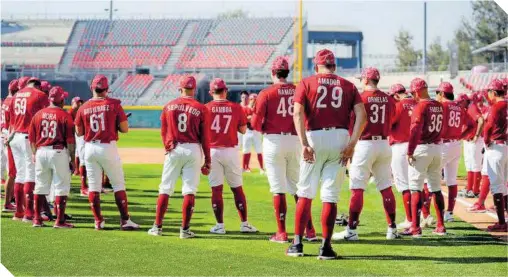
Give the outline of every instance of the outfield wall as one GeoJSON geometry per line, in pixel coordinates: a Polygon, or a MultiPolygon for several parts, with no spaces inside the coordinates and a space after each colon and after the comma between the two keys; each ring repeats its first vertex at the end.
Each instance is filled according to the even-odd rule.
{"type": "Polygon", "coordinates": [[[161,128],[160,117],[162,109],[162,106],[124,106],[125,113],[131,112],[132,116],[129,119],[129,126],[133,128],[161,128]]]}

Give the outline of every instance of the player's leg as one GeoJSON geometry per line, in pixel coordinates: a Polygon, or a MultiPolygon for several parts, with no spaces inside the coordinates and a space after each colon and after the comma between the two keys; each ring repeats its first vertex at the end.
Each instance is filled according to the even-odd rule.
{"type": "Polygon", "coordinates": [[[101,185],[102,169],[98,161],[97,162],[97,157],[102,154],[98,150],[101,146],[98,144],[86,143],[85,148],[85,157],[84,161],[87,169],[87,175],[89,186],[89,190],[88,197],[91,209],[94,217],[95,223],[95,229],[100,230],[104,228],[104,219],[101,212],[101,205],[100,201],[101,185]]]}
{"type": "Polygon", "coordinates": [[[262,174],[266,173],[264,171],[265,169],[262,151],[262,144],[263,138],[261,133],[256,131],[254,133],[253,139],[254,137],[253,143],[255,152],[256,152],[260,168],[260,173],[262,174]]]}
{"type": "Polygon", "coordinates": [[[447,152],[446,158],[448,159],[444,160],[445,155],[443,155],[443,160],[444,176],[445,182],[448,188],[448,200],[447,211],[445,212],[444,219],[445,222],[454,222],[453,212],[458,192],[457,181],[457,177],[458,169],[460,158],[461,151],[460,142],[453,142],[449,143],[447,147],[443,147],[443,154],[447,152]]]}
{"type": "Polygon", "coordinates": [[[83,137],[79,137],[76,141],[76,146],[77,150],[79,148],[78,154],[79,154],[80,163],[79,167],[80,183],[81,181],[80,195],[86,197],[88,196],[87,174],[87,171],[84,160],[85,160],[85,144],[84,139],[83,137]]]}
{"type": "Polygon", "coordinates": [[[75,134],[75,160],[74,162],[75,166],[73,174],[76,176],[79,176],[80,172],[80,166],[79,145],[78,140],[81,138],[76,135],[78,134],[75,134]]]}
{"type": "Polygon", "coordinates": [[[246,172],[250,172],[250,162],[251,152],[253,144],[253,131],[251,130],[247,130],[242,139],[243,139],[243,146],[242,150],[243,154],[243,170],[246,172]]]}
{"type": "Polygon", "coordinates": [[[50,151],[54,151],[42,148],[41,148],[36,152],[35,175],[34,202],[34,208],[33,227],[43,227],[43,221],[41,215],[42,206],[44,199],[49,194],[53,178],[51,155],[50,151]]]}
{"type": "Polygon", "coordinates": [[[429,149],[429,145],[418,145],[415,150],[413,156],[415,159],[413,165],[408,167],[409,185],[411,192],[411,202],[412,220],[412,224],[409,230],[406,230],[403,234],[411,235],[414,237],[421,237],[422,231],[420,227],[420,215],[423,204],[423,186],[428,168],[429,165],[432,160],[428,153],[429,149]]]}
{"type": "MultiPolygon", "coordinates": [[[[215,149],[213,148],[210,150],[211,154],[211,168],[210,173],[208,176],[209,184],[211,188],[212,192],[211,201],[212,207],[216,220],[216,225],[210,229],[210,233],[221,234],[225,234],[226,232],[224,227],[223,216],[223,210],[224,206],[223,199],[224,168],[222,164],[224,155],[223,150],[225,149],[215,149]]],[[[236,154],[236,155],[239,160],[238,153],[236,154]]],[[[241,175],[241,168],[240,173],[241,175]]]]}
{"type": "Polygon", "coordinates": [[[407,143],[400,143],[392,145],[392,152],[391,169],[397,191],[402,194],[403,203],[406,217],[404,222],[398,224],[398,227],[405,229],[411,227],[411,193],[409,189],[408,173],[408,169],[409,165],[407,159],[407,143]]]}
{"type": "Polygon", "coordinates": [[[67,201],[68,196],[70,191],[70,187],[71,173],[67,168],[68,162],[70,157],[66,149],[61,151],[53,151],[53,155],[51,159],[52,164],[53,180],[53,184],[55,196],[56,222],[55,220],[54,228],[70,228],[74,227],[72,224],[66,223],[65,212],[67,201]]]}
{"type": "Polygon", "coordinates": [[[499,231],[506,232],[508,228],[506,223],[504,210],[505,211],[504,195],[506,194],[506,170],[508,154],[506,145],[492,143],[490,146],[486,147],[485,157],[487,165],[487,172],[490,182],[490,189],[493,196],[495,209],[498,219],[497,223],[488,227],[488,231],[499,231]]]}
{"type": "Polygon", "coordinates": [[[23,205],[14,207],[11,203],[12,199],[16,200],[17,199],[21,200],[23,197],[23,186],[16,186],[15,179],[16,181],[17,172],[16,168],[13,154],[10,146],[6,146],[7,152],[8,173],[7,186],[8,190],[10,188],[11,194],[10,192],[11,198],[9,198],[5,205],[10,205],[8,206],[4,206],[4,210],[7,207],[15,212],[14,217],[22,218],[24,214],[23,205]]]}
{"type": "Polygon", "coordinates": [[[444,212],[445,204],[443,195],[441,191],[441,180],[442,158],[442,149],[441,145],[430,145],[428,149],[429,150],[428,154],[431,161],[428,166],[427,170],[428,182],[428,187],[431,193],[434,200],[434,205],[436,213],[437,221],[437,225],[433,233],[440,235],[446,235],[446,230],[444,224],[444,212]]]}
{"type": "Polygon", "coordinates": [[[476,143],[475,144],[475,148],[473,164],[472,164],[474,175],[474,179],[472,193],[468,194],[467,197],[471,198],[480,196],[479,195],[481,186],[482,174],[481,174],[483,155],[482,151],[484,148],[484,144],[483,139],[478,139],[476,143]]]}
{"type": "Polygon", "coordinates": [[[14,197],[14,183],[15,175],[16,171],[12,160],[11,162],[12,156],[12,152],[8,146],[5,146],[3,150],[5,157],[5,163],[1,166],[5,167],[7,176],[6,175],[6,180],[4,185],[5,193],[5,200],[2,212],[15,212],[16,210],[14,206],[13,206],[11,202],[14,197]]]}
{"type": "MultiPolygon", "coordinates": [[[[7,172],[7,166],[6,168],[7,163],[7,159],[5,149],[5,145],[3,142],[3,136],[0,135],[0,139],[2,139],[2,141],[0,141],[0,178],[3,185],[5,185],[6,178],[7,172]]],[[[6,193],[6,191],[3,192],[6,193]]]]}
{"type": "Polygon", "coordinates": [[[22,153],[23,157],[25,161],[25,171],[24,190],[25,198],[25,217],[30,219],[34,216],[33,205],[34,201],[33,196],[33,192],[35,185],[35,165],[34,161],[32,157],[32,150],[28,139],[28,135],[23,135],[24,139],[21,143],[22,153]]]}
{"type": "Polygon", "coordinates": [[[473,172],[474,166],[475,147],[475,143],[470,141],[464,141],[463,147],[464,151],[463,150],[465,167],[467,172],[467,184],[465,189],[460,191],[462,196],[466,196],[469,191],[472,191],[474,183],[475,177],[475,173],[473,172]]]}
{"type": "Polygon", "coordinates": [[[190,231],[190,222],[193,214],[195,202],[195,195],[198,188],[201,170],[203,156],[200,144],[189,144],[181,147],[185,147],[183,162],[184,162],[181,172],[182,172],[182,193],[183,197],[182,214],[182,223],[180,231],[180,239],[192,238],[196,235],[190,231]]]}
{"type": "MultiPolygon", "coordinates": [[[[18,169],[15,179],[14,191],[15,195],[16,208],[16,212],[12,220],[23,220],[26,222],[31,222],[33,216],[32,212],[28,212],[26,210],[24,187],[25,187],[26,171],[26,161],[24,152],[26,135],[24,134],[16,133],[13,138],[10,144],[11,152],[12,150],[13,160],[15,164],[15,168],[18,169]]],[[[29,210],[32,211],[33,207],[34,206],[29,210]]]]}
{"type": "Polygon", "coordinates": [[[485,206],[485,201],[490,191],[490,182],[487,171],[487,163],[486,158],[482,160],[481,171],[481,187],[479,196],[477,201],[471,207],[467,208],[467,211],[471,213],[483,213],[487,211],[486,207],[485,206]]]}

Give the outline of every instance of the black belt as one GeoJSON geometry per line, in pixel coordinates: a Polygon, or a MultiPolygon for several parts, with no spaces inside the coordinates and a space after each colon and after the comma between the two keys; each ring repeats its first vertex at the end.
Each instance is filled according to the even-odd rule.
{"type": "Polygon", "coordinates": [[[325,131],[329,130],[342,129],[347,130],[347,128],[337,127],[328,127],[324,128],[321,128],[311,129],[308,131],[314,131],[325,130],[325,131]]]}
{"type": "Polygon", "coordinates": [[[362,138],[359,140],[375,141],[382,140],[386,140],[387,138],[387,136],[370,136],[372,137],[362,138]]]}

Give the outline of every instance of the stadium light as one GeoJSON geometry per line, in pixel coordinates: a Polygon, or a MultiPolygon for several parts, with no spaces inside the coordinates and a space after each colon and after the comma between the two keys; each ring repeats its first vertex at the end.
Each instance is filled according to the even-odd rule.
{"type": "Polygon", "coordinates": [[[104,11],[109,11],[109,20],[113,20],[113,12],[117,12],[119,10],[117,9],[113,9],[113,0],[110,0],[110,8],[108,9],[104,9],[104,11]]]}

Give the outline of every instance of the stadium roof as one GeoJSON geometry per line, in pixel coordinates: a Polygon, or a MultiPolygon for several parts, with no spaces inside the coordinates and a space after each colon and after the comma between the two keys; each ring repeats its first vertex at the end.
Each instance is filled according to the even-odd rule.
{"type": "Polygon", "coordinates": [[[362,31],[352,26],[338,25],[320,25],[316,26],[309,26],[309,31],[320,32],[360,32],[362,31]]]}
{"type": "Polygon", "coordinates": [[[489,45],[482,47],[473,51],[472,50],[472,54],[478,54],[487,51],[491,51],[495,52],[503,50],[508,49],[508,37],[506,37],[489,45]]]}

